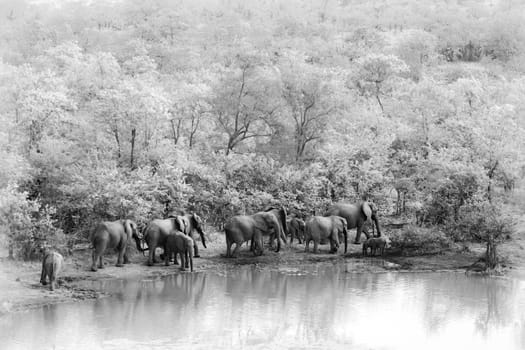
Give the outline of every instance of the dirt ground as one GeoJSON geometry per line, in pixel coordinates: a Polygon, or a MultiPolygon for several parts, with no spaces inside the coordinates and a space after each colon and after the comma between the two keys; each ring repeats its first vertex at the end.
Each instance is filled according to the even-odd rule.
{"type": "MultiPolygon", "coordinates": [[[[438,254],[414,256],[395,256],[386,254],[382,257],[361,257],[361,245],[349,244],[348,254],[328,254],[328,245],[320,246],[320,254],[304,253],[304,246],[294,242],[293,246],[284,246],[278,254],[266,248],[263,256],[255,257],[244,244],[237,258],[224,258],[225,248],[224,235],[214,234],[207,243],[208,249],[202,249],[199,241],[201,258],[194,259],[195,271],[220,271],[247,264],[256,264],[266,269],[300,269],[313,265],[346,263],[347,273],[379,273],[387,271],[425,271],[466,270],[482,256],[485,247],[478,245],[472,245],[462,250],[448,251],[438,254]]],[[[118,278],[154,278],[167,275],[181,273],[176,265],[165,266],[160,262],[152,267],[146,265],[146,257],[136,251],[130,256],[132,263],[120,268],[115,266],[116,254],[108,254],[105,259],[105,268],[95,272],[90,271],[91,259],[91,252],[87,244],[83,247],[78,247],[71,256],[65,257],[65,267],[59,278],[59,287],[52,293],[47,286],[39,285],[41,264],[37,262],[27,262],[11,261],[6,258],[0,258],[0,316],[5,313],[21,311],[49,304],[104,297],[100,292],[82,286],[82,281],[118,278]]],[[[519,235],[512,241],[503,244],[499,247],[504,275],[516,278],[525,278],[525,260],[523,235],[519,235]]]]}

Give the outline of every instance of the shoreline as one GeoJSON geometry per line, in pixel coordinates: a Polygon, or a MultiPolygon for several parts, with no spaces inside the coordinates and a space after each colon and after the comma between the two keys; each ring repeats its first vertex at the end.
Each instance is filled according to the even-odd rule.
{"type": "MultiPolygon", "coordinates": [[[[167,267],[161,261],[150,267],[146,265],[146,257],[135,251],[130,256],[132,263],[120,268],[115,266],[116,254],[108,254],[105,258],[105,267],[96,272],[90,271],[91,251],[85,248],[74,251],[72,255],[65,258],[65,270],[60,274],[57,288],[52,293],[47,286],[42,286],[39,282],[41,263],[12,261],[2,257],[0,267],[0,317],[11,313],[22,312],[55,304],[69,302],[74,302],[105,297],[112,295],[85,285],[91,282],[115,279],[143,279],[160,278],[181,273],[178,266],[174,265],[167,267]]],[[[388,255],[384,257],[360,257],[361,246],[351,245],[347,254],[328,254],[325,246],[321,246],[319,254],[304,253],[304,246],[296,244],[285,247],[278,254],[266,248],[264,255],[255,258],[245,244],[240,250],[239,257],[229,259],[224,257],[225,245],[221,236],[209,242],[207,249],[199,249],[202,257],[194,259],[194,271],[199,272],[209,272],[229,270],[242,265],[255,265],[261,268],[278,271],[292,270],[300,272],[314,266],[333,264],[345,264],[346,272],[351,274],[396,272],[401,273],[469,273],[468,268],[477,261],[483,252],[482,248],[474,246],[467,252],[447,251],[437,254],[410,256],[388,255]]],[[[507,257],[503,257],[504,262],[503,278],[525,278],[525,268],[524,259],[510,259],[522,255],[520,251],[511,254],[507,257]]],[[[471,272],[476,275],[481,273],[471,272]]]]}

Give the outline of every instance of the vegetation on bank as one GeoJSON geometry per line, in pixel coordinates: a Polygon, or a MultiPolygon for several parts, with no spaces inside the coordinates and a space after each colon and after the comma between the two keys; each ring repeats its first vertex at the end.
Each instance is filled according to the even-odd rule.
{"type": "Polygon", "coordinates": [[[0,238],[16,258],[31,259],[36,245],[43,240],[65,249],[85,240],[97,221],[131,217],[141,225],[174,211],[196,211],[218,230],[231,215],[256,212],[270,204],[281,204],[296,216],[320,215],[329,204],[338,200],[355,201],[365,197],[378,205],[381,217],[414,223],[392,233],[392,244],[400,250],[436,251],[456,242],[475,240],[487,242],[489,266],[495,267],[497,242],[510,237],[515,205],[508,197],[521,189],[525,119],[525,5],[518,1],[390,1],[380,4],[357,1],[181,1],[143,1],[75,3],[33,5],[26,1],[2,0],[0,30],[0,155],[0,238]]]}

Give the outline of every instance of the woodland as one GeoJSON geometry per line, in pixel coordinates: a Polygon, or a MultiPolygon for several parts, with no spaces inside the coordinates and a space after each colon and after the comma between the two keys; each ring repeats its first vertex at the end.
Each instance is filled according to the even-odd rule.
{"type": "Polygon", "coordinates": [[[525,117],[525,4],[520,0],[303,0],[223,0],[47,2],[0,0],[0,242],[13,258],[31,259],[39,242],[68,247],[85,240],[98,221],[131,218],[141,226],[175,211],[197,211],[216,232],[232,215],[253,213],[271,205],[283,205],[292,216],[321,215],[331,202],[367,199],[377,205],[382,223],[390,219],[411,223],[391,236],[393,247],[436,250],[464,241],[481,241],[494,248],[499,241],[512,238],[514,223],[525,203],[521,180],[524,174],[525,117]]]}

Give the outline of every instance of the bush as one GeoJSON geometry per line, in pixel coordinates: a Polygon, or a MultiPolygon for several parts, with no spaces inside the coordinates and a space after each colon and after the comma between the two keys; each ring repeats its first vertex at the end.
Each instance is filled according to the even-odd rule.
{"type": "Polygon", "coordinates": [[[394,250],[398,250],[403,254],[423,254],[438,253],[445,249],[450,248],[452,242],[446,235],[444,232],[436,228],[423,228],[412,225],[409,225],[400,230],[393,231],[389,236],[391,242],[391,246],[394,250]]]}
{"type": "Polygon", "coordinates": [[[56,211],[53,207],[46,205],[42,205],[38,200],[27,200],[27,192],[20,192],[17,187],[11,184],[7,187],[0,190],[0,236],[3,236],[2,242],[7,245],[10,258],[20,258],[26,260],[35,259],[40,257],[38,248],[44,243],[49,244],[55,248],[61,250],[65,250],[65,238],[61,230],[55,227],[55,220],[52,218],[56,211]]]}

